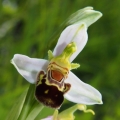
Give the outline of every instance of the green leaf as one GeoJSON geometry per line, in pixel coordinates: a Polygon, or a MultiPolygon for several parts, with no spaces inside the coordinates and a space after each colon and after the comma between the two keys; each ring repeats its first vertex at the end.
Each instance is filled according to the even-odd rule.
{"type": "Polygon", "coordinates": [[[56,109],[54,109],[44,106],[44,108],[42,110],[35,119],[36,120],[40,120],[47,117],[48,116],[52,116],[55,110],[56,109]]]}
{"type": "Polygon", "coordinates": [[[23,107],[23,106],[27,92],[26,90],[19,98],[17,101],[14,105],[9,114],[10,115],[8,115],[6,120],[17,120],[23,107]]]}
{"type": "Polygon", "coordinates": [[[34,110],[33,108],[27,117],[26,120],[35,120],[35,119],[44,107],[43,105],[37,102],[36,103],[34,106],[34,110]]]}
{"type": "Polygon", "coordinates": [[[23,107],[19,117],[18,120],[25,120],[27,116],[28,115],[30,110],[34,103],[35,102],[37,101],[35,100],[34,95],[35,85],[31,84],[30,84],[27,94],[23,107]]]}

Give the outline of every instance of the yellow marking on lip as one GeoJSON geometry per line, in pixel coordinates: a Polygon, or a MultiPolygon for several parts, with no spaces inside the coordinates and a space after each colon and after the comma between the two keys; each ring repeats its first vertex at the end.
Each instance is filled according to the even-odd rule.
{"type": "Polygon", "coordinates": [[[43,93],[48,94],[49,90],[47,90],[43,93]]]}

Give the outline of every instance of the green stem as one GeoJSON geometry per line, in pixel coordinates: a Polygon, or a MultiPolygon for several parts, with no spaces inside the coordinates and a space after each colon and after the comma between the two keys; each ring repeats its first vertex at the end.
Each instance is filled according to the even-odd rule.
{"type": "Polygon", "coordinates": [[[34,93],[35,87],[34,89],[35,85],[31,84],[29,87],[26,98],[25,99],[25,100],[22,110],[18,119],[19,120],[25,120],[28,114],[30,109],[31,109],[33,102],[35,101],[34,97],[34,93]]]}
{"type": "Polygon", "coordinates": [[[36,102],[29,113],[26,119],[27,120],[35,120],[35,119],[42,110],[43,110],[44,106],[41,104],[37,102],[36,102]]]}

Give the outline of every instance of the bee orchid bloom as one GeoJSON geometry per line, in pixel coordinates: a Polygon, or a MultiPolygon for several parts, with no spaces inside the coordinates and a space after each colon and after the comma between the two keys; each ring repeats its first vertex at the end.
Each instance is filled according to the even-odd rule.
{"type": "MultiPolygon", "coordinates": [[[[102,97],[98,90],[97,90],[91,86],[81,81],[75,74],[70,71],[79,67],[79,64],[73,63],[71,63],[83,49],[87,42],[88,37],[87,33],[87,29],[88,25],[83,21],[82,23],[77,22],[71,25],[64,29],[59,38],[57,44],[54,49],[53,52],[49,50],[48,52],[48,56],[49,60],[33,58],[31,58],[27,56],[19,54],[15,54],[11,62],[15,67],[20,74],[29,82],[33,84],[36,84],[35,96],[37,100],[47,106],[54,108],[59,108],[61,105],[64,99],[64,97],[68,100],[75,103],[90,105],[97,104],[102,104],[102,97]]],[[[95,21],[92,17],[91,22],[95,21]]],[[[89,23],[90,25],[90,21],[89,19],[89,23]]]]}

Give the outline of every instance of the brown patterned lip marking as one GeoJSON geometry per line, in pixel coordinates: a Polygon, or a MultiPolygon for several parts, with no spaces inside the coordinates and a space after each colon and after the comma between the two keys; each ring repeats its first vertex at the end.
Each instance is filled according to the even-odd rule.
{"type": "Polygon", "coordinates": [[[63,78],[67,79],[66,78],[68,77],[69,71],[68,69],[63,67],[59,65],[54,62],[51,62],[48,66],[47,71],[51,70],[50,71],[52,72],[51,76],[53,79],[56,78],[56,81],[60,82],[62,79],[63,78]],[[54,70],[53,72],[51,71],[54,70]],[[58,75],[59,77],[56,76],[58,75]],[[53,77],[52,75],[53,73],[53,77]],[[55,75],[56,73],[57,75],[55,75]],[[55,71],[56,71],[56,72],[55,73],[55,71]],[[63,75],[63,76],[62,77],[62,75],[63,75]]]}
{"type": "Polygon", "coordinates": [[[48,85],[44,82],[46,82],[46,79],[42,79],[42,84],[38,84],[40,85],[36,86],[35,95],[36,99],[43,104],[49,107],[54,108],[59,108],[61,105],[64,99],[63,94],[65,94],[61,91],[59,91],[59,90],[56,86],[52,85],[48,85]]]}
{"type": "Polygon", "coordinates": [[[71,86],[72,85],[68,83],[64,83],[64,91],[63,89],[64,94],[70,90],[71,86]]]}
{"type": "Polygon", "coordinates": [[[63,74],[60,72],[56,70],[51,70],[51,77],[55,80],[59,82],[64,78],[63,74]]]}
{"type": "Polygon", "coordinates": [[[54,84],[61,89],[62,89],[62,88],[64,85],[64,78],[60,81],[58,81],[52,78],[51,75],[51,71],[50,69],[47,73],[47,79],[49,82],[49,84],[54,84]]]}

